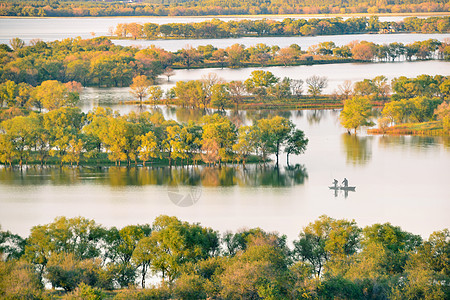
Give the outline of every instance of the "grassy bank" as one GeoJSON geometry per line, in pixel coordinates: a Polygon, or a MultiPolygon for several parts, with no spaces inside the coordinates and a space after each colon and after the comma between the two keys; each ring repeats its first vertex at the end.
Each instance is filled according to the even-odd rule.
{"type": "MultiPolygon", "coordinates": [[[[149,161],[135,160],[130,160],[129,162],[126,160],[114,161],[109,159],[107,153],[103,152],[98,154],[98,158],[90,158],[82,157],[77,165],[82,166],[94,167],[99,166],[103,167],[116,166],[132,166],[143,167],[141,166],[152,167],[178,166],[195,165],[208,165],[200,159],[196,160],[195,163],[192,157],[188,159],[171,159],[171,164],[165,154],[163,158],[154,158],[149,161]]],[[[77,166],[76,162],[71,163],[65,162],[61,163],[61,159],[54,157],[48,157],[42,162],[37,159],[30,159],[26,161],[23,161],[23,165],[34,165],[57,166],[77,166]]],[[[262,157],[250,154],[246,160],[246,164],[261,163],[266,163],[272,161],[269,159],[263,160],[262,157]]],[[[234,158],[226,160],[222,160],[220,164],[230,164],[243,163],[234,158]]],[[[11,165],[14,166],[19,166],[19,159],[14,159],[11,165]]],[[[215,163],[210,165],[219,165],[219,161],[215,163]]],[[[9,164],[1,163],[0,164],[1,165],[9,166],[9,164]]]]}
{"type": "Polygon", "coordinates": [[[367,132],[370,134],[376,134],[399,135],[417,135],[440,136],[447,136],[450,134],[449,131],[444,130],[442,121],[430,121],[432,122],[414,123],[402,124],[389,127],[385,128],[369,129],[367,132]]]}

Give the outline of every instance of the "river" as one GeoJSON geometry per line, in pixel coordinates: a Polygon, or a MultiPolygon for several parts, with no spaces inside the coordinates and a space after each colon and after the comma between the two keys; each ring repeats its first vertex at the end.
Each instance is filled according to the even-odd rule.
{"type": "MultiPolygon", "coordinates": [[[[129,23],[133,22],[144,23],[150,22],[160,24],[178,22],[182,23],[199,22],[213,19],[211,17],[110,17],[103,18],[0,18],[0,43],[8,44],[12,38],[18,37],[27,42],[33,39],[40,39],[44,41],[61,40],[67,38],[91,38],[95,36],[108,36],[111,27],[115,28],[120,23],[129,23]]],[[[146,46],[154,44],[167,50],[175,51],[189,44],[195,47],[202,45],[212,44],[216,47],[222,48],[237,43],[249,46],[262,43],[284,47],[294,43],[301,45],[303,49],[323,41],[333,41],[340,46],[354,40],[366,40],[378,43],[400,42],[409,43],[430,38],[443,39],[450,38],[450,34],[400,34],[376,35],[353,35],[306,37],[276,37],[225,39],[185,40],[166,40],[150,41],[140,40],[136,41],[130,40],[116,40],[115,43],[122,45],[146,46]]],[[[399,21],[408,16],[381,16],[380,21],[399,21]]],[[[242,18],[232,17],[219,17],[224,21],[242,18]]],[[[283,17],[274,17],[269,18],[282,21],[283,17]]],[[[259,19],[264,17],[252,17],[249,19],[259,19]]],[[[307,19],[315,16],[308,17],[300,16],[307,19]]]]}
{"type": "MultiPolygon", "coordinates": [[[[448,186],[448,168],[450,164],[450,142],[448,138],[429,137],[367,136],[362,129],[357,136],[349,136],[339,123],[337,110],[319,111],[288,111],[279,113],[291,119],[306,135],[310,140],[306,154],[290,158],[291,166],[299,165],[295,170],[287,170],[284,154],[281,161],[281,171],[277,172],[270,165],[265,168],[252,166],[245,170],[240,167],[218,169],[202,167],[189,169],[175,168],[171,171],[166,168],[151,169],[101,168],[28,169],[23,171],[0,168],[0,222],[3,228],[26,236],[33,225],[49,223],[57,216],[82,216],[93,219],[106,226],[120,226],[139,223],[151,223],[155,217],[161,214],[173,215],[190,222],[197,222],[221,231],[257,227],[286,234],[291,241],[296,238],[301,228],[324,213],[335,218],[355,219],[361,227],[379,222],[390,222],[406,230],[426,237],[434,231],[449,227],[450,193],[448,186]],[[348,177],[350,185],[356,186],[356,191],[346,195],[342,192],[336,194],[328,188],[334,178],[341,180],[348,177]],[[185,207],[175,204],[174,195],[192,195],[192,205],[185,207]]],[[[244,123],[267,115],[267,112],[242,112],[231,117],[244,123]]],[[[190,114],[168,109],[163,114],[176,119],[191,119],[190,114]]]]}

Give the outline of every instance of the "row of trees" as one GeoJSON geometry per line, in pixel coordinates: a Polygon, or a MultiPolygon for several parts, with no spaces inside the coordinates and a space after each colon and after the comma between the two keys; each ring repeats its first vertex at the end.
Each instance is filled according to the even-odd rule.
{"type": "Polygon", "coordinates": [[[189,38],[223,38],[253,36],[295,36],[299,35],[303,36],[320,35],[337,35],[357,33],[372,33],[385,30],[389,32],[411,32],[411,31],[428,33],[437,32],[444,33],[450,31],[450,17],[432,17],[424,19],[420,19],[416,17],[405,18],[405,20],[397,22],[380,22],[378,17],[374,16],[369,18],[364,17],[343,19],[344,18],[297,19],[287,18],[281,21],[277,21],[265,19],[255,20],[238,20],[224,21],[217,19],[210,20],[197,23],[173,23],[163,24],[147,23],[143,24],[137,23],[121,23],[117,25],[115,29],[110,32],[121,38],[130,37],[134,39],[189,38]]]}
{"type": "Polygon", "coordinates": [[[190,1],[180,0],[150,0],[145,3],[74,1],[59,1],[55,2],[39,1],[29,1],[9,0],[0,5],[0,15],[9,16],[51,17],[112,16],[189,16],[208,15],[279,14],[310,14],[351,13],[400,13],[423,12],[445,12],[449,10],[448,3],[442,0],[430,2],[424,0],[420,1],[402,0],[391,2],[386,1],[382,2],[373,0],[363,1],[354,0],[343,2],[339,0],[302,1],[298,0],[280,1],[272,0],[268,1],[256,0],[223,0],[219,1],[205,0],[194,0],[190,1]]]}
{"type": "Polygon", "coordinates": [[[285,154],[300,154],[305,151],[308,140],[304,135],[303,131],[296,129],[292,122],[285,118],[277,116],[272,118],[259,120],[250,126],[242,126],[238,128],[227,118],[217,114],[204,116],[199,124],[192,122],[180,124],[172,120],[165,120],[161,114],[145,112],[139,114],[133,113],[122,116],[108,109],[98,108],[86,115],[77,108],[59,108],[44,114],[32,113],[28,116],[18,116],[1,123],[0,146],[0,161],[10,165],[16,161],[19,165],[32,161],[45,163],[50,156],[54,157],[61,163],[79,164],[84,159],[97,160],[107,154],[109,160],[119,164],[122,160],[128,163],[140,161],[144,164],[155,159],[167,159],[170,166],[173,160],[196,163],[199,159],[208,164],[214,164],[229,161],[235,161],[245,163],[250,155],[259,155],[265,162],[270,154],[275,154],[278,162],[278,157],[284,147],[285,154]]]}
{"type": "Polygon", "coordinates": [[[447,299],[450,295],[448,281],[450,277],[450,231],[446,229],[432,233],[427,240],[388,223],[371,225],[361,228],[353,221],[322,216],[302,229],[290,248],[285,236],[264,231],[258,228],[220,234],[213,229],[181,221],[175,217],[159,216],[150,224],[105,228],[94,221],[80,217],[69,219],[61,216],[49,224],[35,226],[26,240],[8,231],[0,231],[0,296],[7,298],[23,298],[44,299],[51,295],[43,290],[43,280],[67,291],[63,299],[103,299],[105,295],[102,291],[133,286],[138,284],[144,288],[139,290],[131,288],[116,293],[115,299],[293,299],[402,299],[447,299]],[[151,275],[159,277],[162,282],[149,289],[146,280],[151,275]]]}
{"type": "Polygon", "coordinates": [[[269,46],[261,43],[247,48],[243,45],[235,44],[223,49],[219,49],[211,45],[194,47],[188,46],[175,52],[171,52],[154,46],[142,49],[131,47],[116,46],[106,37],[86,40],[76,39],[68,39],[46,43],[38,40],[31,41],[30,45],[26,46],[22,40],[15,38],[10,41],[11,48],[5,44],[0,44],[0,58],[3,62],[0,66],[0,83],[9,80],[19,83],[24,82],[35,86],[47,80],[57,80],[63,82],[75,81],[79,82],[84,86],[130,86],[134,77],[144,75],[153,82],[158,75],[166,75],[169,79],[174,73],[172,69],[178,68],[225,67],[235,68],[253,66],[313,64],[314,60],[329,61],[383,61],[425,59],[447,59],[450,55],[450,47],[447,43],[432,39],[405,45],[401,43],[394,43],[387,45],[379,45],[363,41],[355,41],[343,46],[337,46],[332,42],[325,42],[315,45],[304,51],[296,44],[283,48],[276,46],[269,46]]]}
{"type": "MultiPolygon", "coordinates": [[[[254,97],[259,101],[286,101],[289,99],[298,99],[303,94],[304,90],[303,86],[304,82],[300,79],[296,80],[285,77],[282,79],[275,76],[270,71],[256,70],[251,73],[249,78],[244,81],[235,80],[227,83],[212,72],[200,80],[182,81],[178,81],[175,87],[168,91],[167,95],[176,99],[176,103],[184,107],[201,108],[205,108],[211,106],[223,110],[227,107],[235,107],[237,110],[242,103],[250,101],[254,101],[254,97]]],[[[326,77],[314,76],[306,78],[306,86],[308,94],[315,98],[320,95],[326,86],[328,81],[326,77]]]]}

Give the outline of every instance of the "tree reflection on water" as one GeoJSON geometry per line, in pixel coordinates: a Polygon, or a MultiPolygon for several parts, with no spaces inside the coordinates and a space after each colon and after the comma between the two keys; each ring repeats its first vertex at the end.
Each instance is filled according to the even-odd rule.
{"type": "Polygon", "coordinates": [[[342,135],[342,141],[343,147],[345,151],[347,159],[347,163],[351,163],[355,165],[363,165],[367,163],[371,159],[372,155],[372,141],[373,137],[370,136],[366,137],[359,137],[355,135],[351,135],[346,133],[342,135]]]}
{"type": "Polygon", "coordinates": [[[72,167],[49,167],[33,166],[22,169],[0,168],[0,180],[3,184],[20,186],[29,185],[60,185],[87,184],[117,186],[135,186],[156,185],[167,186],[176,185],[218,187],[236,186],[247,187],[267,186],[272,187],[286,187],[303,184],[308,177],[306,169],[303,165],[288,166],[281,169],[276,168],[272,165],[253,165],[249,164],[244,169],[242,165],[237,165],[217,167],[197,166],[173,167],[83,167],[76,168],[72,167]]]}

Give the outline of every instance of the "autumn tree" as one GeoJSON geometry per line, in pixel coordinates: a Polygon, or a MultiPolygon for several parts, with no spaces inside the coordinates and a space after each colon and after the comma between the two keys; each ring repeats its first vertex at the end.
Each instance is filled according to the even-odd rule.
{"type": "Polygon", "coordinates": [[[350,129],[354,129],[356,134],[357,128],[361,126],[370,126],[373,124],[370,120],[372,106],[369,99],[366,97],[356,96],[344,102],[344,109],[342,110],[340,115],[341,123],[345,128],[350,129]]]}
{"type": "Polygon", "coordinates": [[[68,87],[64,84],[55,80],[49,80],[43,82],[40,86],[36,87],[33,92],[33,98],[39,109],[41,104],[42,107],[48,110],[52,110],[57,109],[63,107],[70,107],[75,106],[79,98],[77,91],[69,92],[68,87]]]}
{"type": "Polygon", "coordinates": [[[133,82],[130,86],[130,93],[138,99],[142,108],[142,102],[143,98],[147,97],[149,92],[150,87],[153,83],[144,75],[140,75],[133,78],[133,82]]]}

